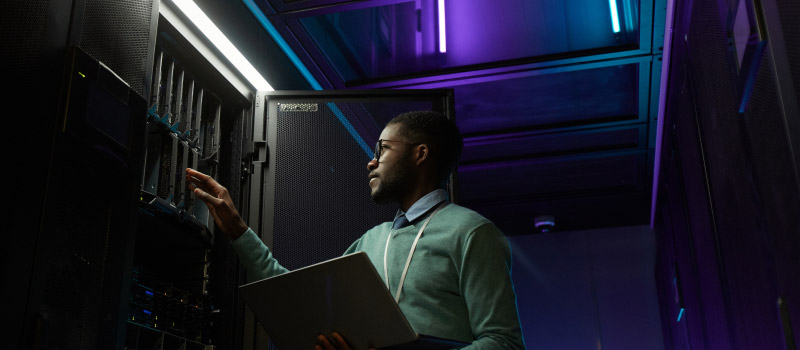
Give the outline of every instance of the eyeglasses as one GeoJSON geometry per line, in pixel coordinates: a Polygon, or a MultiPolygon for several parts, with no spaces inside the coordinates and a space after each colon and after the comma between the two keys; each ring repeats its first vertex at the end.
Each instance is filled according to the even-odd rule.
{"type": "Polygon", "coordinates": [[[380,161],[380,159],[382,148],[382,143],[385,142],[398,142],[410,145],[418,145],[421,143],[413,143],[397,140],[393,140],[379,139],[376,144],[375,146],[374,153],[374,158],[376,161],[380,161]]]}

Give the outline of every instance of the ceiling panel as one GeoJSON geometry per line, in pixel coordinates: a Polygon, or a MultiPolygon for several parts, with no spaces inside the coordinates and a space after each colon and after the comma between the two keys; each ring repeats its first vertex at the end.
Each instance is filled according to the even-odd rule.
{"type": "Polygon", "coordinates": [[[639,76],[639,63],[627,64],[538,75],[514,79],[506,79],[474,84],[456,86],[456,113],[462,133],[467,135],[492,133],[507,130],[521,130],[570,125],[579,125],[624,120],[638,120],[639,110],[638,86],[639,76]]]}
{"type": "Polygon", "coordinates": [[[474,204],[511,200],[538,200],[562,196],[573,196],[577,194],[616,192],[635,192],[643,189],[645,183],[647,151],[627,151],[614,154],[593,155],[589,154],[571,157],[559,157],[524,159],[459,166],[459,198],[463,203],[474,204]]]}
{"type": "Polygon", "coordinates": [[[464,148],[461,161],[462,166],[502,160],[510,160],[526,158],[562,156],[574,154],[629,149],[647,149],[647,129],[645,124],[635,124],[618,127],[596,128],[571,131],[554,132],[550,131],[495,135],[487,137],[467,137],[464,141],[464,148]]]}

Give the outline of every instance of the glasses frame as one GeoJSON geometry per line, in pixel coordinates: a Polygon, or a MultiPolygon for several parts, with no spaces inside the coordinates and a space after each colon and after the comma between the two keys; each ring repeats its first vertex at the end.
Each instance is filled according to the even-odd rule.
{"type": "Polygon", "coordinates": [[[376,162],[380,163],[380,159],[382,148],[382,143],[387,141],[390,142],[396,142],[403,143],[409,145],[419,145],[423,143],[414,143],[398,140],[378,139],[378,140],[373,151],[373,159],[377,161],[376,162]]]}

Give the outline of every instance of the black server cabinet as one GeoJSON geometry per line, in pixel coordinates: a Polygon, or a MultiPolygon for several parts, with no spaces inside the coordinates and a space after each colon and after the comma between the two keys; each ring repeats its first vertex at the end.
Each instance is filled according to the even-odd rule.
{"type": "MultiPolygon", "coordinates": [[[[132,179],[140,170],[131,156],[138,151],[131,142],[125,150],[114,144],[124,143],[126,130],[114,130],[113,125],[125,125],[123,110],[137,110],[140,104],[134,100],[148,95],[158,4],[151,0],[117,1],[99,0],[59,1],[36,0],[5,2],[0,27],[2,58],[6,71],[4,97],[7,119],[4,128],[8,159],[6,165],[13,203],[6,230],[8,234],[2,248],[0,299],[9,321],[0,332],[6,348],[71,348],[94,349],[120,348],[125,322],[120,322],[119,310],[123,308],[125,274],[132,231],[131,203],[135,203],[136,193],[129,192],[132,179]],[[81,70],[85,77],[72,72],[75,62],[102,62],[104,69],[81,70]],[[91,108],[111,109],[99,114],[91,108]],[[99,100],[90,103],[80,97],[85,97],[99,100]]],[[[128,142],[141,140],[132,124],[128,131],[128,142]]],[[[130,121],[145,121],[131,116],[130,121]]]]}
{"type": "Polygon", "coordinates": [[[70,52],[63,119],[54,141],[55,147],[47,193],[41,229],[46,235],[39,244],[31,294],[29,340],[35,348],[119,348],[122,344],[126,292],[130,274],[135,223],[134,210],[140,172],[146,102],[110,69],[77,47],[70,52]]]}
{"type": "Polygon", "coordinates": [[[676,1],[669,82],[666,93],[662,149],[655,228],[658,244],[656,279],[660,290],[662,325],[667,348],[747,349],[751,348],[796,349],[800,341],[800,285],[796,281],[800,271],[800,215],[800,177],[798,173],[798,106],[797,84],[800,73],[798,26],[785,20],[800,15],[800,7],[796,1],[738,1],[730,2],[676,1]],[[734,40],[737,20],[748,30],[747,18],[756,19],[759,35],[749,34],[753,44],[765,38],[762,59],[751,66],[737,62],[734,40]],[[744,77],[752,78],[749,101],[742,98],[744,77]]]}

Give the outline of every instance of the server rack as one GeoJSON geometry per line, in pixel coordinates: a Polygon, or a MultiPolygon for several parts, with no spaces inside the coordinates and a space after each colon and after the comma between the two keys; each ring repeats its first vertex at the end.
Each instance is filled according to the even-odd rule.
{"type": "Polygon", "coordinates": [[[120,320],[125,304],[133,234],[135,201],[138,188],[140,150],[149,89],[159,1],[149,0],[117,1],[97,0],[63,1],[38,0],[3,3],[3,62],[9,74],[5,98],[10,123],[5,125],[10,158],[5,167],[11,175],[13,212],[7,216],[11,221],[1,253],[0,294],[8,321],[0,331],[6,348],[120,349],[124,338],[125,320],[120,320]],[[76,72],[72,71],[81,62],[102,62],[102,69],[83,66],[76,72]],[[119,103],[136,112],[127,118],[119,103]],[[123,120],[130,120],[128,132],[115,128],[126,125],[123,120]]]}
{"type": "Polygon", "coordinates": [[[208,209],[200,202],[195,202],[185,180],[184,169],[191,166],[212,176],[218,176],[221,102],[195,81],[194,77],[160,46],[154,69],[154,80],[147,119],[147,147],[139,207],[139,221],[130,294],[126,346],[134,348],[174,348],[199,349],[214,344],[211,335],[211,313],[215,311],[209,290],[210,252],[213,246],[214,232],[213,221],[209,221],[208,209]]]}

